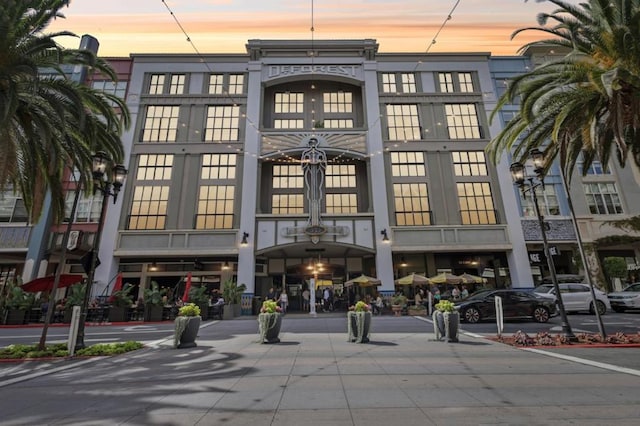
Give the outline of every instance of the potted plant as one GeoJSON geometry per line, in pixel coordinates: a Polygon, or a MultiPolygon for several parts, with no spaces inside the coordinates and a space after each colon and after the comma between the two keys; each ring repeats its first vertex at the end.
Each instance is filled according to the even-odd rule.
{"type": "Polygon", "coordinates": [[[402,294],[397,294],[392,297],[391,303],[392,302],[391,306],[392,310],[393,311],[395,316],[401,316],[402,310],[407,302],[407,297],[402,294]]]}
{"type": "Polygon", "coordinates": [[[281,313],[281,309],[275,301],[271,300],[265,300],[262,304],[258,318],[260,341],[262,343],[280,343],[279,334],[282,318],[281,313]]]}
{"type": "Polygon", "coordinates": [[[426,307],[422,305],[410,305],[408,308],[408,314],[413,316],[426,315],[426,307]]]}
{"type": "Polygon", "coordinates": [[[122,289],[114,292],[109,299],[110,304],[109,311],[109,322],[123,322],[129,320],[129,313],[132,303],[131,293],[134,287],[129,283],[125,283],[122,289]]]}
{"type": "Polygon", "coordinates": [[[188,301],[197,305],[200,307],[201,314],[200,315],[203,321],[208,319],[208,311],[210,298],[208,294],[206,286],[202,285],[203,286],[197,286],[191,287],[188,297],[188,301]]]}
{"type": "Polygon", "coordinates": [[[369,342],[370,327],[371,321],[371,306],[362,301],[358,301],[355,305],[350,307],[347,315],[348,335],[348,342],[365,343],[369,342]]]}
{"type": "Polygon", "coordinates": [[[66,297],[66,302],[64,306],[64,311],[62,319],[63,323],[70,323],[72,314],[73,306],[78,306],[82,307],[85,299],[85,284],[75,284],[69,288],[66,297]]]}
{"type": "Polygon", "coordinates": [[[174,335],[174,348],[191,348],[197,346],[196,341],[197,336],[201,322],[200,309],[195,303],[189,303],[179,308],[178,315],[174,321],[175,326],[174,335]]]}
{"type": "Polygon", "coordinates": [[[5,305],[5,314],[4,323],[8,325],[19,325],[24,324],[28,312],[32,306],[35,300],[35,294],[26,292],[18,285],[12,285],[7,294],[5,305]]]}
{"type": "Polygon", "coordinates": [[[152,281],[149,288],[144,288],[144,321],[161,321],[164,307],[164,301],[163,297],[166,293],[166,289],[160,289],[158,283],[154,281],[152,281]]]}
{"type": "Polygon", "coordinates": [[[435,305],[435,309],[432,317],[434,326],[434,333],[437,340],[441,340],[444,336],[445,342],[457,342],[458,338],[460,318],[459,312],[457,311],[453,302],[446,300],[442,300],[435,305]]]}
{"type": "Polygon", "coordinates": [[[241,297],[243,293],[246,289],[246,284],[241,284],[239,285],[234,281],[230,279],[223,283],[222,290],[223,297],[226,304],[228,305],[229,309],[224,309],[223,316],[224,319],[231,319],[235,316],[240,316],[240,307],[241,297]]]}

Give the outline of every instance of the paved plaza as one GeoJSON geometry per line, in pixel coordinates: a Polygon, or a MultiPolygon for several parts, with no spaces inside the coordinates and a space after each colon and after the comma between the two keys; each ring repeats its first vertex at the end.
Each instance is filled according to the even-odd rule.
{"type": "MultiPolygon", "coordinates": [[[[522,350],[471,335],[463,334],[459,343],[434,342],[432,326],[427,320],[374,318],[370,344],[347,343],[346,324],[344,333],[323,332],[322,322],[346,321],[342,318],[295,319],[285,317],[280,344],[259,345],[256,320],[237,320],[205,323],[200,331],[197,348],[179,350],[172,347],[172,339],[157,340],[142,350],[115,357],[48,362],[4,363],[0,365],[0,424],[5,425],[347,425],[375,426],[380,425],[636,425],[640,416],[640,373],[639,369],[580,360],[580,349],[549,351],[522,350]],[[413,325],[407,333],[375,333],[376,322],[401,320],[413,325]]],[[[617,359],[638,358],[640,349],[634,348],[602,349],[603,359],[613,362],[617,359]]]]}

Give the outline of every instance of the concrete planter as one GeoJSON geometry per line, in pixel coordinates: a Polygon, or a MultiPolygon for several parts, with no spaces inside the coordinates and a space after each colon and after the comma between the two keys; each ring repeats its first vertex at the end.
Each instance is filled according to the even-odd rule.
{"type": "Polygon", "coordinates": [[[443,338],[447,342],[458,342],[459,327],[460,321],[460,315],[458,311],[450,312],[443,312],[436,310],[432,316],[436,340],[442,340],[443,338]]]}
{"type": "Polygon", "coordinates": [[[258,315],[259,331],[260,336],[261,340],[261,343],[280,343],[279,335],[282,319],[282,315],[279,313],[261,313],[258,315]]]}
{"type": "Polygon", "coordinates": [[[196,340],[201,322],[202,321],[200,316],[178,316],[174,322],[175,326],[174,337],[174,347],[179,349],[197,347],[196,340]]]}
{"type": "Polygon", "coordinates": [[[348,341],[358,343],[367,343],[371,340],[369,338],[370,332],[370,327],[372,315],[371,312],[359,312],[349,311],[347,315],[348,329],[348,341]]]}

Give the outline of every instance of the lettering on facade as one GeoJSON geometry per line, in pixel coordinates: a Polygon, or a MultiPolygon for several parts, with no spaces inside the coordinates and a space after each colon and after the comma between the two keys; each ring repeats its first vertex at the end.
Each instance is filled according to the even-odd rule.
{"type": "Polygon", "coordinates": [[[356,77],[357,70],[361,67],[354,65],[270,65],[268,71],[268,78],[273,78],[281,76],[286,76],[306,74],[329,74],[356,77]]]}

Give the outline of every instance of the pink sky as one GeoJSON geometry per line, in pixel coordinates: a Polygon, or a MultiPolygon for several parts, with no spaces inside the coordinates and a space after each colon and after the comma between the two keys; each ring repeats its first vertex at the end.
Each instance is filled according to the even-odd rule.
{"type": "MultiPolygon", "coordinates": [[[[539,11],[550,10],[550,4],[519,0],[460,0],[432,47],[431,42],[455,4],[457,0],[415,0],[403,1],[381,0],[307,1],[301,0],[214,0],[166,1],[200,53],[244,53],[247,39],[312,39],[352,39],[375,38],[380,45],[380,52],[467,52],[490,52],[495,55],[515,55],[519,47],[529,41],[543,38],[543,34],[532,31],[521,35],[511,42],[510,35],[514,30],[528,26],[536,26],[536,16],[539,11]],[[311,31],[311,6],[313,2],[313,33],[311,31]]],[[[68,30],[80,35],[89,33],[100,41],[100,56],[127,56],[131,53],[194,53],[194,49],[170,13],[162,0],[114,0],[103,2],[75,0],[63,12],[67,19],[58,19],[48,31],[68,30]]],[[[64,40],[67,47],[77,47],[77,40],[64,40]]]]}

